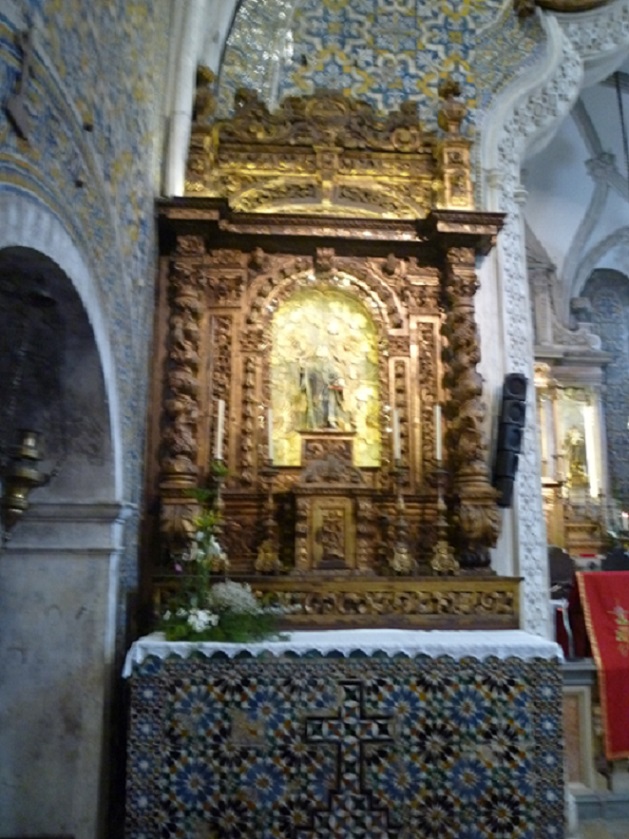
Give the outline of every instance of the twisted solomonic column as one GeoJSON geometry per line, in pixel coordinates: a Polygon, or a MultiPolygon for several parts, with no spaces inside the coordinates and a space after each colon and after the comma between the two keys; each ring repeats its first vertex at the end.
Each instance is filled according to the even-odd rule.
{"type": "Polygon", "coordinates": [[[449,490],[449,505],[451,538],[462,572],[487,571],[490,563],[489,548],[495,545],[499,534],[500,516],[496,501],[496,492],[492,486],[488,466],[488,448],[483,432],[485,409],[482,399],[482,379],[476,368],[481,358],[474,309],[474,296],[478,286],[475,264],[476,250],[472,247],[450,247],[445,251],[444,290],[446,310],[442,333],[446,340],[443,348],[445,400],[443,411],[447,422],[445,437],[447,466],[450,477],[449,490]]]}

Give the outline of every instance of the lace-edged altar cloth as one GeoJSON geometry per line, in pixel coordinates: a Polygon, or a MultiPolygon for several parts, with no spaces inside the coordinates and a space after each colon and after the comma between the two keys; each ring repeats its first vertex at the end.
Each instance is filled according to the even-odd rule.
{"type": "Polygon", "coordinates": [[[243,653],[256,657],[268,655],[278,657],[288,653],[299,656],[310,654],[351,656],[359,653],[368,656],[380,654],[388,656],[405,655],[409,657],[428,656],[432,658],[449,656],[456,660],[468,657],[484,660],[493,656],[503,659],[513,657],[523,660],[542,659],[563,661],[563,653],[559,644],[520,630],[483,631],[450,630],[353,629],[349,630],[301,631],[283,635],[278,638],[252,643],[186,642],[168,642],[162,633],[153,633],[134,642],[126,656],[123,672],[125,678],[131,676],[134,668],[151,655],[163,659],[173,656],[187,658],[194,653],[206,656],[224,655],[232,658],[243,653]]]}

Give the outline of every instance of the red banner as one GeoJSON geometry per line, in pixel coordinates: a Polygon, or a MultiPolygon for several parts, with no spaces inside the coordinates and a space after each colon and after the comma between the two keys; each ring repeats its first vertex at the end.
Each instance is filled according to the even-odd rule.
{"type": "Polygon", "coordinates": [[[598,673],[603,720],[606,757],[611,760],[629,757],[629,571],[605,572],[578,572],[576,576],[587,630],[598,673]]]}

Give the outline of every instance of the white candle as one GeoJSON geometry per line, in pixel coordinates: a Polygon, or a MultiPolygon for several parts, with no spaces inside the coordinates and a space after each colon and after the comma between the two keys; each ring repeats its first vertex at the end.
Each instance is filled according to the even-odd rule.
{"type": "Polygon", "coordinates": [[[393,454],[395,462],[401,460],[401,448],[400,427],[398,410],[394,408],[393,411],[393,454]]]}
{"type": "Polygon", "coordinates": [[[214,454],[214,458],[219,461],[223,460],[222,450],[223,448],[224,424],[225,414],[225,401],[221,398],[218,402],[217,419],[214,454]]]}
{"type": "Polygon", "coordinates": [[[273,418],[272,409],[269,407],[267,411],[267,440],[268,460],[272,463],[274,458],[273,439],[273,418]]]}
{"type": "Polygon", "coordinates": [[[442,440],[441,417],[441,404],[436,404],[434,408],[434,422],[435,444],[435,457],[437,462],[441,462],[442,458],[442,440]]]}

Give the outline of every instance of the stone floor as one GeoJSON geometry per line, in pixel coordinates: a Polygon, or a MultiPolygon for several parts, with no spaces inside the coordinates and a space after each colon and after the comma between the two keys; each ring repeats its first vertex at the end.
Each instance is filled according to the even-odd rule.
{"type": "Polygon", "coordinates": [[[578,832],[575,839],[605,839],[629,839],[629,812],[627,819],[617,819],[604,821],[599,819],[584,821],[580,823],[578,832]]]}

